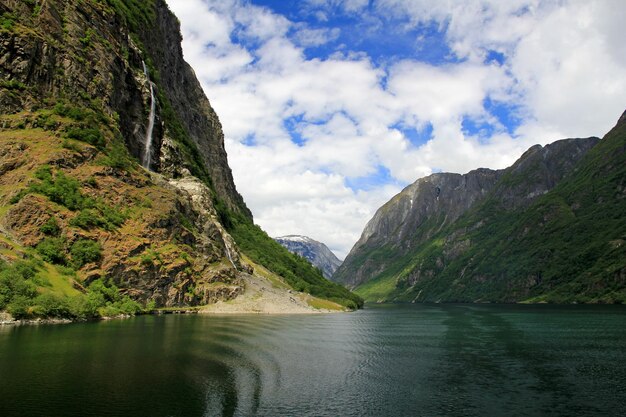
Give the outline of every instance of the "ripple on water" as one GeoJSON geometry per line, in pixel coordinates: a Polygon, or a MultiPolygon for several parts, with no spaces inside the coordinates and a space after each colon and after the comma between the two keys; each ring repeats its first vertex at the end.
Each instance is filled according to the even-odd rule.
{"type": "Polygon", "coordinates": [[[569,309],[510,306],[420,306],[376,306],[351,314],[299,316],[189,316],[141,317],[132,320],[78,325],[18,329],[0,333],[0,413],[3,417],[60,415],[69,416],[254,416],[395,416],[418,415],[473,416],[498,415],[538,415],[607,416],[626,407],[626,365],[623,360],[626,346],[626,309],[569,309]]]}

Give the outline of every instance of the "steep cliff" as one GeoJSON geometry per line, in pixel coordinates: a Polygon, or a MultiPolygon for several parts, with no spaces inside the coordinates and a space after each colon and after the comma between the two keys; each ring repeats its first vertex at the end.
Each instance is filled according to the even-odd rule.
{"type": "MultiPolygon", "coordinates": [[[[130,0],[36,1],[4,0],[0,3],[0,281],[0,310],[7,306],[19,315],[98,315],[97,306],[132,312],[142,308],[196,306],[234,298],[243,293],[253,273],[253,262],[245,260],[230,232],[236,227],[256,230],[249,210],[236,190],[227,159],[221,125],[192,70],[183,59],[178,22],[163,0],[130,0]],[[51,311],[53,305],[63,305],[63,312],[51,311]]],[[[316,293],[321,286],[342,304],[356,296],[324,280],[312,267],[301,271],[312,284],[302,288],[316,293]]],[[[294,285],[292,266],[280,264],[271,274],[288,288],[294,285]]],[[[261,242],[272,240],[259,232],[261,242]]]]}
{"type": "Polygon", "coordinates": [[[273,238],[279,243],[293,253],[303,257],[309,261],[314,266],[320,269],[325,277],[330,279],[334,273],[341,264],[341,262],[329,248],[324,244],[306,236],[294,235],[289,235],[285,236],[273,238]]]}
{"type": "Polygon", "coordinates": [[[379,209],[366,226],[361,236],[343,263],[333,276],[333,280],[353,288],[392,268],[398,268],[412,251],[441,231],[446,226],[451,224],[491,190],[500,176],[501,172],[484,169],[479,169],[464,175],[445,173],[437,173],[421,179],[410,185],[379,209]]]}
{"type": "MultiPolygon", "coordinates": [[[[138,31],[138,35],[151,61],[155,77],[158,81],[160,92],[159,96],[170,103],[173,122],[179,121],[183,132],[176,133],[172,127],[165,133],[173,136],[180,135],[179,142],[186,143],[191,142],[191,151],[194,147],[199,151],[182,160],[191,159],[189,168],[198,170],[197,175],[202,177],[202,170],[205,170],[217,195],[225,203],[229,210],[239,213],[251,219],[252,215],[235,186],[224,146],[224,137],[220,121],[211,106],[198,81],[192,68],[184,61],[181,45],[182,40],[179,21],[169,10],[163,0],[156,0],[156,14],[152,23],[141,27],[138,31]],[[195,155],[199,155],[199,160],[193,160],[195,155]]],[[[171,158],[171,152],[161,156],[164,171],[176,177],[181,175],[179,160],[171,158]]]]}
{"type": "Polygon", "coordinates": [[[626,296],[624,273],[626,262],[624,247],[626,202],[624,187],[626,162],[624,152],[626,137],[623,124],[618,124],[602,141],[597,138],[562,140],[549,145],[531,147],[512,167],[499,171],[478,170],[465,175],[437,174],[417,181],[391,200],[376,213],[334,278],[349,285],[368,300],[427,301],[480,301],[503,302],[529,301],[570,302],[622,302],[626,296]],[[473,186],[465,186],[479,173],[482,179],[473,186]],[[448,188],[454,195],[443,193],[448,188]]]}

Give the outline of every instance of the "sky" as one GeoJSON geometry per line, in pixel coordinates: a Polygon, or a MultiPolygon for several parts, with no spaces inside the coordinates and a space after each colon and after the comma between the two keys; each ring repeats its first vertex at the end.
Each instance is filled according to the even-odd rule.
{"type": "Polygon", "coordinates": [[[377,209],[406,186],[424,176],[439,172],[464,173],[479,167],[498,169],[511,165],[528,147],[569,137],[604,136],[626,108],[626,44],[623,29],[626,13],[622,0],[166,0],[181,22],[184,56],[195,71],[222,124],[229,161],[237,188],[253,213],[255,221],[272,237],[298,233],[325,243],[343,260],[377,209]]]}

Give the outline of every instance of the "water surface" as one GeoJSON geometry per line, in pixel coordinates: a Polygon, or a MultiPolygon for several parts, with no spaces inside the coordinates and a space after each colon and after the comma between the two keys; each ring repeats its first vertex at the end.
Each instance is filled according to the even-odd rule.
{"type": "Polygon", "coordinates": [[[130,319],[84,324],[0,327],[0,416],[446,416],[616,416],[626,411],[626,308],[619,306],[573,306],[383,305],[348,314],[293,316],[146,316],[130,319]]]}

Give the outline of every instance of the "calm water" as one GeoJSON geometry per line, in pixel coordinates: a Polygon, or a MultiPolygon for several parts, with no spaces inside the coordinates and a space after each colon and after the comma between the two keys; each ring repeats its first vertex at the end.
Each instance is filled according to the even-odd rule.
{"type": "Polygon", "coordinates": [[[0,416],[273,416],[617,416],[626,414],[626,307],[588,306],[567,307],[531,306],[416,305],[412,306],[376,306],[351,314],[257,317],[166,316],[70,325],[0,327],[0,416]]]}

